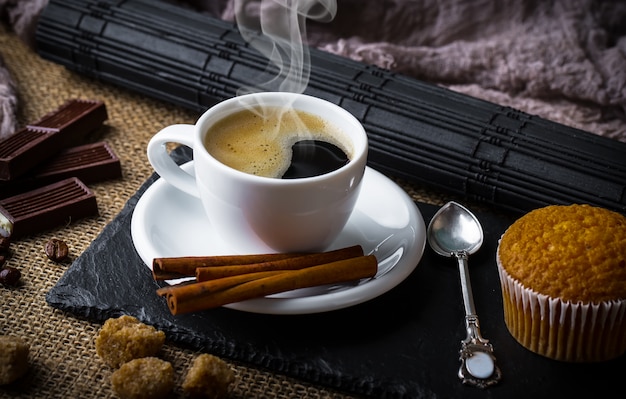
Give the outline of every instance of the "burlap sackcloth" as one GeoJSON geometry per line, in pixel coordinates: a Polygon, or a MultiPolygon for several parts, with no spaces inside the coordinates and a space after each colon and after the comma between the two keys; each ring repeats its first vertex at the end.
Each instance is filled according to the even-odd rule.
{"type": "MultiPolygon", "coordinates": [[[[22,285],[14,289],[0,288],[0,334],[20,336],[30,344],[29,373],[16,383],[0,388],[0,397],[25,398],[98,398],[115,397],[109,381],[112,372],[95,353],[94,341],[101,325],[67,315],[47,305],[44,297],[70,265],[72,260],[81,254],[123,207],[126,202],[153,172],[145,154],[146,145],[152,135],[165,126],[176,123],[194,123],[197,114],[113,86],[86,78],[42,59],[5,28],[0,26],[0,46],[6,65],[17,83],[20,103],[18,122],[22,126],[57,108],[70,98],[99,99],[105,102],[109,118],[98,139],[108,142],[121,160],[123,179],[91,185],[98,202],[99,216],[76,221],[67,226],[15,241],[11,246],[12,255],[6,264],[20,269],[22,273],[22,285]],[[53,237],[63,239],[70,247],[71,259],[63,264],[54,263],[45,256],[43,249],[46,242],[53,237]]],[[[232,363],[237,379],[232,398],[341,398],[346,396],[283,376],[232,363]]],[[[160,356],[173,364],[177,377],[176,396],[183,396],[180,387],[186,370],[196,353],[167,343],[160,356]]],[[[428,200],[430,195],[408,186],[407,190],[417,199],[428,200]]]]}

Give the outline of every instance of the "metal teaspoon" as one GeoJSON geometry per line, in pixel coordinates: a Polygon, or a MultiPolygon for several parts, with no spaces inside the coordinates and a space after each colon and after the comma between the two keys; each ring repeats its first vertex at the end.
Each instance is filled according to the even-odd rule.
{"type": "Polygon", "coordinates": [[[492,346],[489,341],[481,336],[478,317],[475,310],[468,269],[468,257],[479,249],[483,242],[483,231],[479,221],[468,209],[455,202],[451,201],[441,207],[433,217],[427,229],[427,237],[430,245],[436,253],[443,256],[455,257],[458,261],[465,312],[465,320],[467,336],[461,343],[460,358],[461,364],[458,375],[464,384],[485,388],[495,384],[501,379],[501,373],[496,364],[492,346]]]}

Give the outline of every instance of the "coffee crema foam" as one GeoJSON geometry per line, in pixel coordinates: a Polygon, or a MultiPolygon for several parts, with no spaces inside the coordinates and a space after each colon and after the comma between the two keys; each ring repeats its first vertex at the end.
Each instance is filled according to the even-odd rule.
{"type": "Polygon", "coordinates": [[[292,159],[292,148],[295,143],[304,140],[315,140],[324,141],[339,147],[351,160],[353,151],[351,141],[345,132],[321,117],[304,111],[279,107],[257,107],[240,111],[221,119],[209,128],[204,140],[205,147],[212,156],[225,165],[246,173],[264,177],[281,178],[290,166],[292,159]]]}

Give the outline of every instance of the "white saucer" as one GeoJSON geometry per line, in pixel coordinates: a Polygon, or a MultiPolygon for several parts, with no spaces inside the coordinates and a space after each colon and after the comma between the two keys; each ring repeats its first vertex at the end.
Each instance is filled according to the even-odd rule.
{"type": "MultiPolygon", "coordinates": [[[[416,205],[403,189],[382,174],[367,167],[356,207],[345,228],[329,249],[361,244],[366,254],[375,254],[379,262],[379,271],[375,277],[350,284],[342,284],[304,289],[226,305],[230,308],[250,312],[270,314],[303,314],[330,311],[355,305],[374,298],[390,290],[404,280],[415,269],[423,254],[426,240],[424,220],[416,205]]],[[[135,248],[146,265],[151,268],[153,259],[159,257],[222,255],[237,253],[237,249],[229,247],[220,239],[218,233],[205,215],[200,201],[171,186],[162,179],[158,179],[145,192],[137,202],[131,219],[131,234],[135,248]]],[[[192,161],[182,166],[188,171],[192,171],[192,161]]]]}

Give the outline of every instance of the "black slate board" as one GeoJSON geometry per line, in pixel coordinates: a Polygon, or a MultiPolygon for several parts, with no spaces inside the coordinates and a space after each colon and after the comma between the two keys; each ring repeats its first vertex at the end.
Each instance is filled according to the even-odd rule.
{"type": "MultiPolygon", "coordinates": [[[[472,284],[483,335],[493,343],[504,380],[497,386],[483,390],[462,385],[456,376],[460,343],[465,334],[462,301],[455,261],[437,256],[429,247],[414,273],[398,286],[380,297],[352,308],[312,315],[288,316],[254,314],[223,308],[189,315],[171,316],[163,300],[154,293],[158,286],[134,249],[130,232],[130,223],[134,207],[143,192],[159,176],[152,176],[128,202],[121,212],[72,265],[46,296],[48,303],[77,317],[100,321],[123,314],[129,314],[166,332],[169,341],[231,359],[355,394],[380,398],[501,398],[580,397],[584,394],[610,392],[617,397],[624,397],[625,387],[617,375],[626,369],[626,356],[601,364],[567,364],[546,359],[524,349],[509,335],[503,320],[499,283],[494,258],[497,239],[512,220],[489,213],[477,213],[485,229],[485,245],[470,261],[472,284]]],[[[427,224],[437,208],[418,202],[418,206],[427,224]]],[[[189,151],[183,148],[174,152],[180,162],[190,159],[189,151]]]]}

